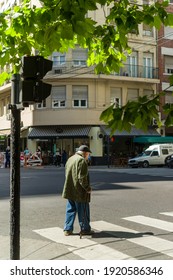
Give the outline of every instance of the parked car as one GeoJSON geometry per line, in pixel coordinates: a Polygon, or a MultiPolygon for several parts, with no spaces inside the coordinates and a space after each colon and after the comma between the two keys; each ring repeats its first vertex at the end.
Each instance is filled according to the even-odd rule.
{"type": "Polygon", "coordinates": [[[170,155],[165,158],[165,165],[169,167],[169,168],[173,168],[173,154],[170,155]]]}
{"type": "Polygon", "coordinates": [[[134,157],[129,159],[128,162],[128,166],[133,167],[140,167],[141,166],[138,161],[138,158],[143,156],[144,153],[141,153],[139,154],[134,157]]]}
{"type": "Polygon", "coordinates": [[[150,146],[143,152],[142,156],[139,157],[139,156],[128,160],[128,165],[132,167],[136,167],[140,166],[146,168],[150,166],[161,166],[165,165],[165,161],[166,157],[167,157],[173,153],[173,144],[166,143],[164,144],[154,144],[150,146]]]}

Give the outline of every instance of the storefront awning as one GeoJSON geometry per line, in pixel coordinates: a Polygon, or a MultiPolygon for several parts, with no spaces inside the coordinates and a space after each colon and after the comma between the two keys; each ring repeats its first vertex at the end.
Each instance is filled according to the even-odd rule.
{"type": "Polygon", "coordinates": [[[91,126],[87,126],[83,125],[84,126],[49,126],[33,127],[30,132],[28,136],[29,139],[45,139],[52,138],[77,137],[88,137],[89,132],[91,128],[91,126]]]}
{"type": "Polygon", "coordinates": [[[173,137],[169,136],[164,136],[166,137],[161,136],[161,137],[156,136],[144,137],[140,136],[142,137],[135,137],[133,141],[135,143],[153,143],[151,144],[156,143],[173,143],[173,137]]]}
{"type": "Polygon", "coordinates": [[[6,136],[10,135],[11,131],[10,129],[6,129],[4,130],[0,130],[0,136],[6,136]]]}
{"type": "MultiPolygon", "coordinates": [[[[123,130],[122,131],[116,130],[113,134],[113,136],[158,136],[158,138],[160,134],[153,128],[150,128],[146,131],[144,131],[140,129],[138,129],[134,127],[133,126],[130,132],[123,130]]],[[[111,129],[106,126],[101,126],[101,130],[102,130],[104,134],[109,136],[111,133],[111,129]]]]}

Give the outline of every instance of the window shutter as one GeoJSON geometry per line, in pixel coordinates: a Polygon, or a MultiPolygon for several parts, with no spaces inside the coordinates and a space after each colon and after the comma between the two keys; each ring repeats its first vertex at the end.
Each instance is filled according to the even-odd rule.
{"type": "Polygon", "coordinates": [[[59,100],[63,99],[63,101],[66,97],[66,86],[59,86],[57,87],[52,87],[52,99],[56,99],[56,100],[58,99],[59,100]]]}
{"type": "Polygon", "coordinates": [[[110,91],[111,99],[116,97],[117,98],[121,99],[121,88],[111,88],[111,93],[110,91]]]}
{"type": "Polygon", "coordinates": [[[86,100],[88,96],[88,86],[73,86],[73,101],[74,99],[76,100],[83,99],[81,100],[86,100]]]}
{"type": "Polygon", "coordinates": [[[139,96],[139,92],[138,89],[128,89],[128,100],[134,101],[132,100],[137,100],[138,96],[139,96]]]}
{"type": "Polygon", "coordinates": [[[86,49],[82,49],[78,48],[73,50],[72,51],[72,56],[73,60],[87,60],[88,56],[88,50],[86,49]]]}

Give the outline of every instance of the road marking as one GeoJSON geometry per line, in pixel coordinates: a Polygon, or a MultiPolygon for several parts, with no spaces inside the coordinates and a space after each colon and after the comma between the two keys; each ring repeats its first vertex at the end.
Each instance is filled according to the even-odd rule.
{"type": "Polygon", "coordinates": [[[137,223],[153,227],[164,230],[169,232],[173,232],[173,223],[161,220],[143,216],[141,215],[137,215],[139,216],[134,216],[123,218],[125,220],[131,221],[137,223]]]}
{"type": "Polygon", "coordinates": [[[116,260],[122,260],[135,259],[117,250],[115,250],[109,247],[95,242],[85,237],[83,237],[80,239],[79,235],[64,236],[63,230],[62,229],[58,227],[53,227],[55,228],[49,228],[34,230],[36,233],[57,243],[60,243],[70,247],[67,249],[70,251],[74,254],[79,256],[83,259],[88,260],[96,260],[94,259],[100,260],[102,259],[107,260],[111,259],[116,260]]]}
{"type": "Polygon", "coordinates": [[[127,232],[127,236],[126,240],[135,244],[145,247],[154,251],[159,252],[168,256],[173,257],[173,242],[162,239],[154,236],[148,235],[146,237],[146,233],[142,233],[123,227],[118,226],[113,224],[102,221],[97,221],[99,222],[95,222],[91,223],[92,227],[97,230],[101,230],[106,232],[110,234],[110,235],[117,236],[117,231],[123,232],[127,232]],[[136,234],[136,237],[128,238],[128,233],[136,234]],[[141,235],[141,234],[143,234],[142,238],[141,235]]]}
{"type": "Polygon", "coordinates": [[[160,214],[169,216],[173,216],[173,212],[161,212],[160,214]]]}
{"type": "MultiPolygon", "coordinates": [[[[136,259],[132,257],[119,251],[91,240],[91,237],[83,236],[81,240],[78,234],[74,234],[70,236],[64,236],[63,230],[57,226],[53,228],[49,228],[33,230],[38,234],[57,243],[63,244],[67,247],[69,251],[83,259],[88,260],[110,260],[108,259],[117,260],[123,260],[136,259]]],[[[97,230],[96,234],[99,234],[99,232],[103,232],[108,234],[113,237],[119,238],[121,241],[125,240],[132,243],[140,246],[168,256],[173,258],[173,242],[151,235],[151,233],[141,232],[114,224],[103,221],[96,221],[91,223],[91,227],[96,230],[97,230]]],[[[128,217],[122,219],[146,225],[165,230],[169,232],[172,231],[173,223],[168,222],[143,216],[134,216],[128,217]]],[[[173,212],[162,212],[164,213],[173,215],[173,212]]]]}

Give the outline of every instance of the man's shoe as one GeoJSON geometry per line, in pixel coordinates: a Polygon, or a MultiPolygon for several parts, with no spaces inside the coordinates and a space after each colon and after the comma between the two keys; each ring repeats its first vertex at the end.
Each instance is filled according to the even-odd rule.
{"type": "Polygon", "coordinates": [[[64,230],[64,235],[67,236],[74,234],[73,233],[73,231],[69,230],[64,230]]]}
{"type": "Polygon", "coordinates": [[[94,230],[88,230],[90,231],[82,230],[81,229],[80,235],[91,235],[95,233],[94,230]]]}

